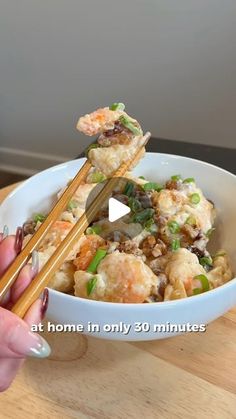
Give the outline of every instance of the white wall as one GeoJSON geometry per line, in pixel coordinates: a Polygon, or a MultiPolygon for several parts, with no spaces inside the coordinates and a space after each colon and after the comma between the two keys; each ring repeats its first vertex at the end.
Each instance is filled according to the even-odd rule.
{"type": "Polygon", "coordinates": [[[172,139],[235,147],[236,127],[235,119],[236,97],[236,0],[122,0],[115,2],[108,0],[0,0],[0,153],[0,164],[16,164],[14,149],[49,155],[47,161],[37,159],[37,155],[19,156],[18,164],[38,169],[65,158],[75,157],[85,146],[88,141],[74,129],[79,115],[118,100],[125,101],[129,112],[138,117],[145,127],[152,131],[153,135],[172,139]]]}

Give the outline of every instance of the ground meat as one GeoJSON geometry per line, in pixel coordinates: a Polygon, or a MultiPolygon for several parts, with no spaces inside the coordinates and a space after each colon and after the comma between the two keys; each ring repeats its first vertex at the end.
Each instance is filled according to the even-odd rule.
{"type": "Polygon", "coordinates": [[[158,257],[162,255],[167,253],[167,247],[165,243],[160,239],[157,239],[156,243],[152,251],[152,255],[155,257],[158,257]]]}
{"type": "Polygon", "coordinates": [[[140,249],[139,248],[137,244],[131,240],[127,240],[119,245],[118,249],[121,253],[122,252],[135,255],[136,256],[141,256],[143,255],[143,251],[140,249]]]}
{"type": "Polygon", "coordinates": [[[159,215],[160,214],[155,214],[154,217],[154,221],[158,226],[159,227],[164,227],[166,225],[167,221],[168,220],[164,217],[159,215]]]}
{"type": "Polygon", "coordinates": [[[151,235],[149,235],[149,236],[145,238],[141,244],[142,250],[146,257],[150,257],[152,256],[152,252],[156,244],[156,240],[155,236],[151,235]]]}
{"type": "Polygon", "coordinates": [[[181,185],[181,182],[176,180],[170,180],[166,182],[166,189],[174,190],[173,189],[179,190],[181,185]]]}
{"type": "Polygon", "coordinates": [[[132,132],[127,129],[118,121],[116,121],[114,125],[114,128],[106,131],[100,135],[98,139],[98,143],[103,147],[108,147],[112,145],[119,144],[130,144],[134,135],[132,132]]]}
{"type": "Polygon", "coordinates": [[[110,232],[106,239],[110,241],[115,242],[123,243],[130,239],[130,237],[126,234],[117,230],[113,230],[115,231],[110,232]]]}
{"type": "Polygon", "coordinates": [[[152,201],[151,199],[152,193],[144,191],[140,189],[137,189],[135,192],[135,197],[141,204],[144,209],[147,208],[151,208],[152,206],[152,201]]]}
{"type": "Polygon", "coordinates": [[[167,264],[170,257],[171,253],[166,253],[168,254],[159,257],[150,261],[147,261],[148,266],[149,266],[156,275],[159,276],[159,274],[164,272],[167,264]]]}
{"type": "Polygon", "coordinates": [[[23,224],[23,231],[24,237],[28,235],[29,234],[33,235],[34,234],[36,230],[35,231],[36,225],[36,221],[35,223],[32,219],[31,221],[28,221],[23,224]]]}
{"type": "Polygon", "coordinates": [[[188,224],[184,224],[186,225],[183,225],[181,229],[184,234],[192,239],[196,239],[199,235],[199,229],[197,229],[192,226],[188,224]]]}

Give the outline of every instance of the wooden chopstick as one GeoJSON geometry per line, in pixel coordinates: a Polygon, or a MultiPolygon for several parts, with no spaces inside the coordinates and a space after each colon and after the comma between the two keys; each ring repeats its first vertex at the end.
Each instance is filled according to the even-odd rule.
{"type": "Polygon", "coordinates": [[[145,139],[145,143],[137,152],[133,158],[122,164],[113,176],[105,185],[101,191],[93,201],[86,212],[81,216],[79,220],[70,231],[66,237],[61,243],[50,258],[13,307],[11,311],[21,317],[22,319],[31,305],[40,295],[49,282],[52,276],[55,272],[63,263],[70,251],[95,217],[99,209],[117,184],[118,178],[122,177],[128,171],[130,167],[136,164],[142,156],[144,151],[144,147],[150,138],[151,134],[147,132],[144,137],[145,139]]]}
{"type": "Polygon", "coordinates": [[[29,241],[21,252],[10,266],[6,273],[2,276],[0,283],[0,301],[13,284],[18,274],[22,268],[30,258],[32,253],[38,246],[43,238],[47,233],[52,225],[62,212],[77,189],[81,182],[85,177],[88,173],[92,166],[90,162],[87,159],[73,180],[66,189],[49,214],[45,220],[29,241]]]}

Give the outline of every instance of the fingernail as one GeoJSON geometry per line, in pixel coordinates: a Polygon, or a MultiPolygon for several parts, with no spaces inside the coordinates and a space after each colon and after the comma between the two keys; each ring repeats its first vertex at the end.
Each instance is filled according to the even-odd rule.
{"type": "Polygon", "coordinates": [[[35,249],[32,253],[32,261],[31,268],[34,273],[37,274],[39,270],[39,258],[38,253],[35,249]]]}
{"type": "Polygon", "coordinates": [[[27,356],[39,358],[45,358],[49,356],[51,352],[51,349],[49,345],[45,339],[42,336],[38,335],[37,336],[38,343],[37,345],[30,348],[27,354],[27,356]]]}
{"type": "Polygon", "coordinates": [[[6,238],[9,234],[9,229],[7,225],[4,225],[3,231],[2,240],[6,238]]]}
{"type": "Polygon", "coordinates": [[[49,293],[47,288],[45,288],[42,299],[41,314],[42,319],[44,319],[48,306],[49,298],[49,293]]]}
{"type": "Polygon", "coordinates": [[[23,234],[23,229],[22,227],[18,227],[16,231],[15,242],[15,250],[18,255],[20,253],[22,249],[23,239],[24,235],[23,234]]]}

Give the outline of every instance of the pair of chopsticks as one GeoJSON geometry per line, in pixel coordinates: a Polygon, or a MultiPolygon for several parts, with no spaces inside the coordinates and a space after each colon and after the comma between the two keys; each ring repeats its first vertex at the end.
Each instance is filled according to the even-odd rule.
{"type": "MultiPolygon", "coordinates": [[[[107,182],[103,188],[90,205],[87,211],[81,217],[58,247],[50,258],[12,308],[12,312],[23,318],[29,308],[32,304],[40,295],[48,284],[52,276],[63,263],[70,251],[95,217],[101,206],[111,193],[117,184],[118,178],[124,176],[127,171],[139,161],[143,154],[145,146],[151,135],[148,131],[143,138],[145,140],[141,148],[139,148],[133,158],[122,164],[112,177],[107,182]]],[[[21,269],[31,257],[33,250],[35,250],[58,217],[62,213],[68,202],[92,167],[91,163],[87,160],[62,195],[45,220],[3,276],[0,282],[0,300],[6,293],[14,283],[21,269]]]]}

